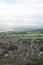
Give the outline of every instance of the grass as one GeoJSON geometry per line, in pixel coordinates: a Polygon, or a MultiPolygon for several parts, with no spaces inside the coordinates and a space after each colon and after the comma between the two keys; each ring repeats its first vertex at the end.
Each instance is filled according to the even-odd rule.
{"type": "Polygon", "coordinates": [[[18,34],[14,33],[14,34],[7,33],[6,35],[4,34],[1,35],[0,33],[0,38],[6,37],[7,39],[7,37],[12,38],[18,37],[24,39],[33,38],[31,39],[39,38],[43,38],[43,34],[39,33],[41,34],[37,33],[32,33],[22,34],[18,34]]]}

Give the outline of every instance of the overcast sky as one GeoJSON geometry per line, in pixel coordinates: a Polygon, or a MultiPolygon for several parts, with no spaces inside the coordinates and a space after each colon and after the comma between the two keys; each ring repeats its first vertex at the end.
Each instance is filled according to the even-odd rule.
{"type": "Polygon", "coordinates": [[[0,28],[4,28],[8,27],[17,26],[15,27],[22,26],[26,26],[31,27],[32,26],[37,27],[38,26],[43,27],[43,0],[0,0],[0,28]]]}

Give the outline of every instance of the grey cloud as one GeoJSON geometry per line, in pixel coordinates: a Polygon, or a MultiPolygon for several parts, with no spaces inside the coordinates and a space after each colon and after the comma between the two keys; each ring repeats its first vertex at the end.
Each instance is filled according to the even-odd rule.
{"type": "MultiPolygon", "coordinates": [[[[9,26],[7,27],[14,26],[18,26],[22,25],[27,26],[41,26],[39,27],[43,26],[43,0],[18,0],[18,3],[14,4],[16,3],[13,4],[10,4],[2,3],[2,5],[0,5],[0,26],[4,25],[2,26],[4,27],[9,26]]],[[[6,0],[4,0],[4,1],[5,1],[6,0]]]]}

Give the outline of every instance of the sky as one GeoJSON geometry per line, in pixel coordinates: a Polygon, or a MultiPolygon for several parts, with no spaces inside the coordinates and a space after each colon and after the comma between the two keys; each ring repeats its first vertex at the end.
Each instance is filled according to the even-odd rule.
{"type": "Polygon", "coordinates": [[[26,27],[24,26],[29,27],[43,27],[43,0],[0,0],[0,28],[4,28],[15,27],[21,27],[23,26],[26,27]]]}

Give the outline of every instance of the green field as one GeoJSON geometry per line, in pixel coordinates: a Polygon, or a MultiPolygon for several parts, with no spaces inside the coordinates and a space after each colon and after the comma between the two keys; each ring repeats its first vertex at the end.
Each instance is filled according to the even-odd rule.
{"type": "Polygon", "coordinates": [[[2,33],[0,34],[0,38],[19,38],[28,41],[28,42],[33,42],[34,40],[36,40],[36,42],[39,42],[40,41],[40,43],[43,42],[43,34],[42,33],[25,33],[25,34],[23,33],[22,34],[19,33],[19,34],[18,33],[2,33]],[[40,40],[41,40],[41,41],[40,40]]]}
{"type": "Polygon", "coordinates": [[[23,32],[23,34],[19,34],[13,33],[14,34],[10,33],[2,33],[4,34],[0,34],[0,37],[15,37],[26,38],[43,38],[43,34],[41,33],[28,33],[24,34],[23,32]]]}

